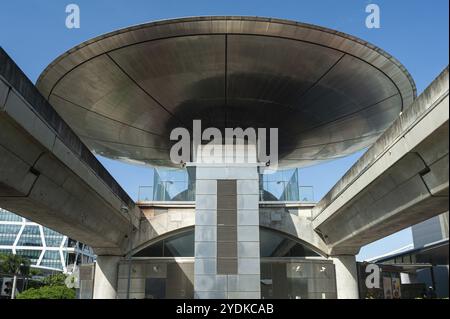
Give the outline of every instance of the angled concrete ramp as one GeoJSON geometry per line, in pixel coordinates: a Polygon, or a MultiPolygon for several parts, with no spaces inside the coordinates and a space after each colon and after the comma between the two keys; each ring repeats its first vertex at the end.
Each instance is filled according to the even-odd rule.
{"type": "Polygon", "coordinates": [[[448,68],[446,68],[411,106],[405,110],[393,124],[344,176],[318,204],[313,210],[313,226],[329,246],[331,255],[348,254],[355,255],[362,246],[441,213],[448,211],[449,163],[449,129],[448,125],[449,113],[449,81],[448,68]]]}
{"type": "Polygon", "coordinates": [[[31,82],[0,47],[0,207],[4,208],[58,231],[93,247],[97,254],[120,255],[125,252],[127,243],[126,238],[132,229],[138,226],[140,211],[125,192],[59,116],[49,103],[43,98],[31,82]]]}

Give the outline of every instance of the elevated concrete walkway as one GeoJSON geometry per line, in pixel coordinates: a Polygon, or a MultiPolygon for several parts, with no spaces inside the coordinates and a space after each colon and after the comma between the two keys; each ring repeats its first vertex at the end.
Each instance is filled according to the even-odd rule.
{"type": "Polygon", "coordinates": [[[125,253],[128,235],[133,227],[138,227],[140,211],[131,199],[50,105],[41,95],[32,83],[0,47],[0,206],[78,240],[93,247],[97,254],[120,255],[125,253]]]}
{"type": "Polygon", "coordinates": [[[449,105],[449,76],[447,67],[425,91],[393,124],[357,162],[314,208],[312,214],[314,228],[322,237],[329,247],[330,254],[356,254],[362,246],[439,214],[448,211],[449,161],[448,153],[449,145],[448,133],[449,105]]]}

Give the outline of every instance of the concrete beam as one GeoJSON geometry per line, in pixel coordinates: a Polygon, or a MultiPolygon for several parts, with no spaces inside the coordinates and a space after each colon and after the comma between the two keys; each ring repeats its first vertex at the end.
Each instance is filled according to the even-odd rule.
{"type": "Polygon", "coordinates": [[[343,177],[313,210],[313,226],[329,246],[330,254],[356,254],[362,246],[448,210],[448,124],[449,112],[448,69],[446,69],[414,103],[399,118],[343,177]]]}
{"type": "Polygon", "coordinates": [[[124,255],[127,246],[126,239],[131,229],[139,227],[140,210],[103,167],[38,92],[33,85],[4,52],[0,49],[0,147],[0,206],[69,236],[93,247],[97,253],[124,255]]]}

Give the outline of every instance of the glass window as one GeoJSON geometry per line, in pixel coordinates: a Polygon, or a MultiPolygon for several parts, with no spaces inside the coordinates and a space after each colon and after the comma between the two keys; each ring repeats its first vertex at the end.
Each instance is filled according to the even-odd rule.
{"type": "Polygon", "coordinates": [[[21,249],[17,249],[16,252],[16,254],[27,258],[30,259],[31,264],[36,265],[38,260],[40,256],[42,251],[38,249],[39,250],[21,249]]]}
{"type": "Polygon", "coordinates": [[[313,264],[311,263],[306,263],[298,262],[296,263],[292,263],[286,264],[287,276],[289,278],[312,278],[314,277],[314,273],[313,264]]]}
{"type": "Polygon", "coordinates": [[[187,233],[180,236],[174,237],[169,239],[165,241],[164,246],[164,257],[194,257],[194,230],[187,233]]]}
{"type": "Polygon", "coordinates": [[[77,241],[74,240],[69,238],[66,245],[68,247],[75,247],[77,245],[77,241]]]}
{"type": "Polygon", "coordinates": [[[39,226],[29,225],[24,227],[24,229],[17,244],[19,246],[42,246],[41,236],[40,233],[39,226]]]}
{"type": "Polygon", "coordinates": [[[153,244],[143,249],[134,255],[137,257],[194,257],[194,230],[190,230],[181,234],[175,235],[172,237],[164,239],[153,244]]]}
{"type": "Polygon", "coordinates": [[[135,254],[136,257],[163,257],[163,241],[159,241],[147,247],[135,254]]]}
{"type": "Polygon", "coordinates": [[[57,232],[47,228],[44,228],[44,234],[46,245],[50,247],[59,247],[64,237],[64,236],[57,232]]]}
{"type": "Polygon", "coordinates": [[[40,266],[58,269],[62,269],[62,265],[61,263],[59,251],[46,251],[44,254],[43,258],[41,261],[40,266]]]}
{"type": "Polygon", "coordinates": [[[0,208],[0,221],[5,221],[18,222],[22,222],[22,217],[19,216],[15,214],[0,208]]]}
{"type": "Polygon", "coordinates": [[[278,299],[332,299],[336,298],[336,290],[334,265],[330,262],[311,260],[301,260],[293,262],[289,261],[280,261],[279,259],[272,261],[264,260],[261,264],[261,295],[263,299],[273,298],[278,299]]]}
{"type": "MultiPolygon", "coordinates": [[[[260,249],[261,257],[308,257],[312,256],[316,257],[320,255],[310,249],[294,239],[288,236],[275,231],[262,228],[260,228],[260,249]]],[[[194,257],[194,231],[192,230],[157,242],[143,249],[134,255],[137,257],[194,257]]]]}
{"type": "Polygon", "coordinates": [[[261,257],[298,257],[321,256],[310,249],[294,239],[294,238],[276,231],[271,230],[263,228],[260,228],[260,253],[261,257]]]}
{"type": "Polygon", "coordinates": [[[5,225],[0,225],[0,245],[13,245],[18,233],[19,233],[21,226],[19,225],[7,225],[3,224],[5,225]]]}

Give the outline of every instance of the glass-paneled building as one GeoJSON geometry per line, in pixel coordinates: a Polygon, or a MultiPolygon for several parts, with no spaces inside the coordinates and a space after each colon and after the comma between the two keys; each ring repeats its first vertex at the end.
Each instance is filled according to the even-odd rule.
{"type": "Polygon", "coordinates": [[[85,263],[90,263],[95,260],[95,256],[91,248],[57,232],[1,208],[0,209],[0,253],[9,253],[24,256],[30,259],[32,267],[52,271],[61,271],[66,272],[71,270],[71,265],[77,265],[85,263]]]}

